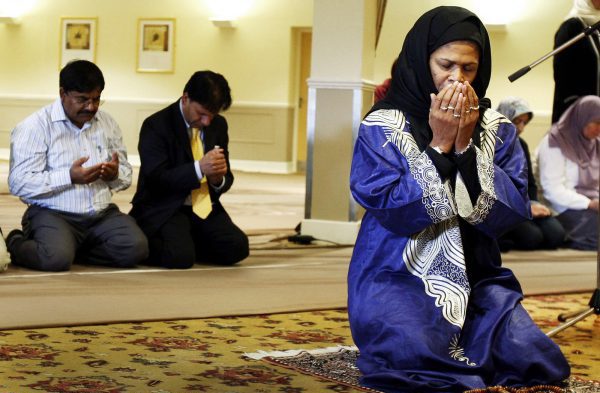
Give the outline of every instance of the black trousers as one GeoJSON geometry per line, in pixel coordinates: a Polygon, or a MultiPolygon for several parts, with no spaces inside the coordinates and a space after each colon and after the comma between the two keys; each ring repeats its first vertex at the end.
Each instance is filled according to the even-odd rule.
{"type": "Polygon", "coordinates": [[[561,223],[565,229],[566,233],[566,242],[565,246],[570,248],[584,250],[590,250],[597,251],[598,247],[598,212],[590,209],[583,210],[567,210],[556,217],[561,223]]]}
{"type": "Polygon", "coordinates": [[[214,203],[212,211],[206,219],[201,219],[193,213],[191,206],[182,206],[149,240],[150,256],[145,263],[150,265],[168,268],[184,269],[192,267],[196,263],[203,263],[219,265],[232,265],[246,258],[249,254],[249,247],[248,238],[242,230],[235,225],[220,203],[214,203]]]}
{"type": "Polygon", "coordinates": [[[148,245],[146,237],[133,218],[119,211],[116,205],[112,204],[99,214],[89,216],[56,211],[32,205],[25,211],[22,220],[24,239],[16,243],[11,251],[12,262],[17,265],[33,269],[47,271],[68,271],[74,262],[117,267],[133,267],[148,256],[148,245]]]}
{"type": "Polygon", "coordinates": [[[558,219],[555,217],[542,217],[522,222],[501,236],[498,240],[501,251],[508,251],[509,249],[526,250],[549,249],[555,249],[563,245],[565,238],[565,231],[558,219]]]}

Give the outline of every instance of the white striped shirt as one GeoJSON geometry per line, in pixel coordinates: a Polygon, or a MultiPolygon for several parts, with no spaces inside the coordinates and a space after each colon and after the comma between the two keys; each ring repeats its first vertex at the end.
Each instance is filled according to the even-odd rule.
{"type": "Polygon", "coordinates": [[[11,141],[10,168],[8,182],[11,193],[21,198],[23,202],[55,210],[80,214],[95,214],[106,208],[111,202],[112,192],[126,189],[131,185],[132,169],[127,160],[127,153],[122,141],[122,133],[116,121],[108,114],[100,111],[80,129],[67,118],[59,98],[55,102],[41,109],[28,117],[12,130],[11,141]],[[82,165],[86,167],[110,160],[113,152],[117,152],[119,157],[119,174],[117,179],[107,182],[99,179],[89,184],[71,184],[70,169],[75,160],[86,156],[90,159],[82,165]]]}

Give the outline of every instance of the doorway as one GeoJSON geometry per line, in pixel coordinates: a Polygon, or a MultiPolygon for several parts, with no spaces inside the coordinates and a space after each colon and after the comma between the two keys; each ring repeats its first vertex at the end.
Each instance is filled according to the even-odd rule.
{"type": "Polygon", "coordinates": [[[296,122],[297,126],[296,141],[296,167],[298,172],[304,173],[306,169],[307,151],[307,121],[308,87],[307,81],[310,76],[312,45],[312,31],[308,30],[300,30],[299,35],[298,81],[297,82],[298,89],[297,116],[296,122]]]}

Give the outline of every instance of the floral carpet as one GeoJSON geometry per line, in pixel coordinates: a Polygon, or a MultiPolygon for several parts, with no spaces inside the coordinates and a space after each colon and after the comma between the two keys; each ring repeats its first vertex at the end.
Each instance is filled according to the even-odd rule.
{"type": "MultiPolygon", "coordinates": [[[[132,392],[136,393],[223,392],[301,393],[324,392],[358,392],[364,390],[345,383],[317,377],[292,368],[288,368],[260,360],[249,359],[244,354],[259,351],[309,350],[329,347],[353,345],[349,330],[346,309],[295,313],[158,322],[134,323],[79,327],[67,327],[0,331],[0,393],[52,392],[57,393],[111,393],[132,392]]],[[[600,319],[594,314],[554,337],[572,365],[573,375],[586,380],[600,379],[600,319]]],[[[542,329],[546,331],[557,325],[556,316],[562,312],[584,308],[591,294],[540,296],[526,298],[523,304],[542,329]]]]}
{"type": "MultiPolygon", "coordinates": [[[[365,387],[359,386],[359,381],[361,374],[356,365],[359,354],[356,348],[331,348],[330,352],[320,352],[302,351],[296,354],[285,356],[281,354],[277,356],[265,356],[265,360],[273,364],[300,371],[322,378],[341,383],[366,392],[382,393],[376,390],[365,387]]],[[[600,382],[582,379],[578,377],[572,377],[557,386],[541,385],[520,388],[495,386],[488,388],[487,392],[492,393],[594,393],[600,392],[600,382]]],[[[483,393],[482,389],[475,389],[463,393],[483,393]]]]}

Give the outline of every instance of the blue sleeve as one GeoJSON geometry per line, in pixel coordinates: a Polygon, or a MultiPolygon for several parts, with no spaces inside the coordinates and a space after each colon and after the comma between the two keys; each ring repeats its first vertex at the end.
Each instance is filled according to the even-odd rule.
{"type": "Polygon", "coordinates": [[[360,127],[359,133],[355,146],[350,177],[351,192],[356,201],[378,220],[382,226],[394,233],[405,236],[409,236],[422,230],[435,223],[448,219],[456,214],[449,197],[448,182],[444,182],[426,152],[419,151],[412,137],[399,130],[392,130],[382,124],[370,124],[363,122],[360,127]]]}
{"type": "Polygon", "coordinates": [[[523,150],[518,140],[514,125],[507,123],[501,122],[496,131],[486,137],[495,139],[493,144],[494,148],[493,161],[485,151],[486,147],[484,141],[481,148],[476,149],[477,157],[477,169],[481,190],[475,204],[465,203],[464,191],[457,180],[456,195],[459,215],[490,237],[496,237],[520,222],[530,218],[530,205],[527,192],[527,181],[528,175],[527,164],[523,150]]]}

